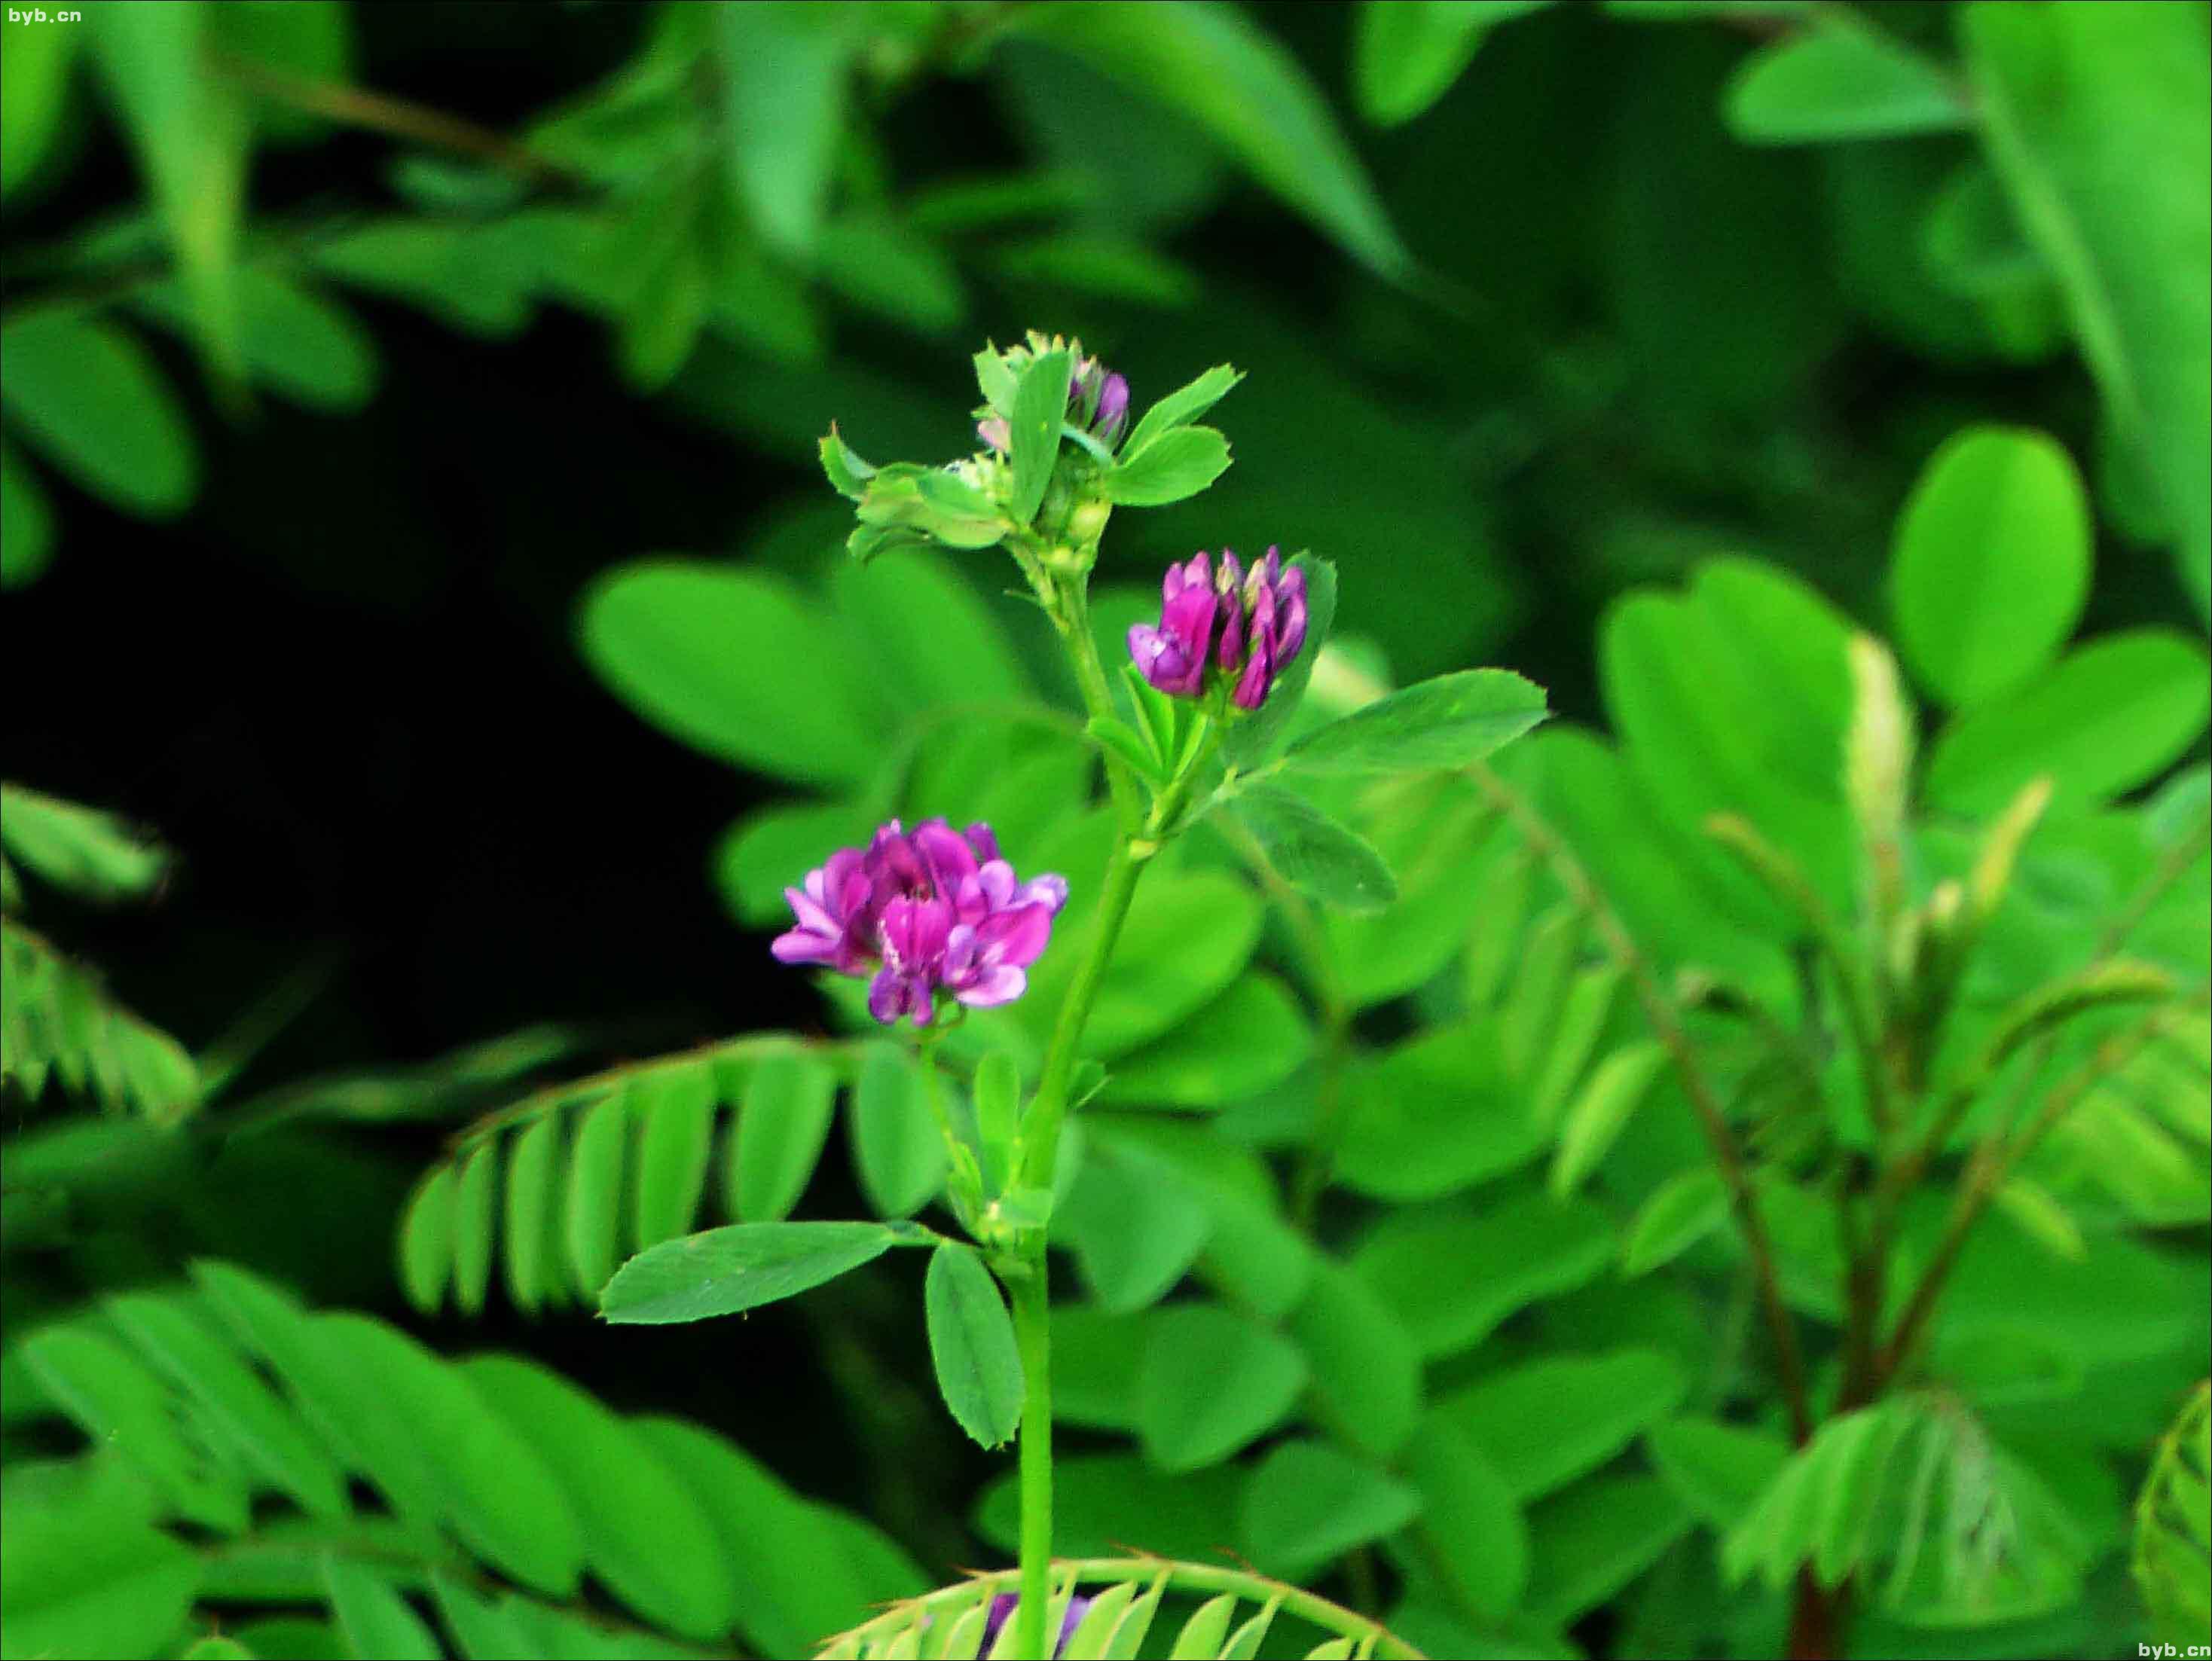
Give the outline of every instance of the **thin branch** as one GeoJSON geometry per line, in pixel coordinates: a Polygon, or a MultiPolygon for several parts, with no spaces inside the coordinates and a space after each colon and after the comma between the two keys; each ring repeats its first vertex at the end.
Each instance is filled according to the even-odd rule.
{"type": "Polygon", "coordinates": [[[236,54],[217,51],[208,53],[207,65],[214,74],[240,89],[296,111],[433,148],[473,156],[538,185],[573,186],[587,183],[580,174],[486,127],[454,115],[391,95],[299,75],[236,54]]]}
{"type": "Polygon", "coordinates": [[[2125,1066],[2141,1050],[2162,1034],[2182,1010],[2203,1006],[2203,994],[2183,1003],[2166,1004],[2137,1023],[2107,1038],[2047,1097],[2035,1117],[2014,1136],[1985,1141],[1969,1161],[1944,1231],[1890,1338],[1877,1359],[1875,1375],[1877,1388],[1892,1379],[1920,1337],[1972,1230],[2017,1164],[2095,1087],[2125,1066]]]}
{"type": "Polygon", "coordinates": [[[1485,794],[1507,814],[1534,850],[1546,859],[1576,904],[1589,916],[1606,946],[1628,979],[1658,1040],[1668,1052],[1700,1126],[1752,1262],[1764,1312],[1773,1341],[1796,1441],[1802,1445],[1810,1439],[1812,1419],[1803,1365],[1794,1323],[1782,1298],[1774,1253],[1744,1158],[1716,1093],[1688,1040],[1677,1009],[1625,927],[1580,863],[1532,805],[1486,766],[1469,769],[1485,794]]]}

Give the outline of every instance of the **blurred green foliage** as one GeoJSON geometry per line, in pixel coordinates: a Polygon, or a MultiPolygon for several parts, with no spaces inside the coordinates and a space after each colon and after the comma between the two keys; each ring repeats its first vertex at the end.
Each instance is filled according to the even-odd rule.
{"type": "MultiPolygon", "coordinates": [[[[200,514],[209,433],[365,410],[384,392],[386,329],[422,313],[496,374],[510,355],[563,341],[579,400],[649,401],[729,447],[726,544],[607,548],[574,601],[574,652],[646,726],[782,793],[684,850],[702,904],[755,931],[781,918],[782,887],[882,818],[988,819],[1023,870],[1068,876],[1075,938],[1108,852],[1066,670],[989,555],[842,553],[851,519],[811,470],[827,421],[863,454],[949,458],[972,448],[963,364],[977,337],[1079,329],[1141,407],[1207,364],[1248,379],[1210,415],[1236,461],[1203,499],[1122,514],[1096,615],[1112,656],[1167,558],[1228,542],[1312,548],[1341,580],[1334,649],[1315,666],[1301,727],[1477,658],[1511,663],[1566,717],[1483,779],[1321,779],[1243,821],[1224,815],[1147,879],[1087,1046],[1096,1091],[1066,1163],[1056,1360],[1060,1551],[1233,1551],[1384,1617],[1431,1654],[1771,1654],[1790,1641],[1874,1655],[2130,1653],[2138,1636],[2203,1642],[2212,137],[2206,7],[2051,3],[764,3],[441,9],[455,39],[410,54],[398,11],[301,0],[89,2],[0,36],[0,581],[22,607],[55,559],[100,561],[116,513],[153,523],[200,514]],[[1937,1131],[1868,1259],[1884,1159],[1830,939],[1863,961],[1893,1062],[1937,1131]],[[1757,1253],[1655,1019],[1672,1009],[1741,1149],[1817,1428],[1794,1434],[1788,1361],[1757,1306],[1757,1253]],[[1356,828],[1396,896],[1369,914],[1316,913],[1293,892],[1304,814],[1356,828]],[[1973,1192],[1968,1238],[1917,1351],[1874,1398],[1856,1309],[1899,1326],[1973,1192]],[[436,100],[380,79],[446,51],[483,100],[436,100]],[[1863,636],[1893,639],[1905,681],[1865,680],[1863,636]]],[[[832,985],[834,1034],[751,1032],[655,1061],[557,1027],[409,1066],[231,1088],[290,992],[195,1053],[103,987],[64,943],[102,905],[158,888],[165,857],[106,814],[11,786],[0,800],[5,882],[6,1654],[797,1654],[1015,1542],[1012,1478],[957,1464],[942,1416],[903,1420],[871,1352],[924,1319],[855,1291],[809,1327],[725,1325],[736,1366],[825,1380],[879,1470],[864,1519],[798,1492],[814,1473],[648,1364],[456,1359],[278,1282],[346,1242],[317,1296],[496,1320],[501,1344],[544,1345],[641,1249],[708,1222],[922,1211],[946,1179],[911,1060],[832,985]],[[329,1129],[410,1118],[451,1127],[428,1166],[357,1160],[329,1129]]],[[[969,1123],[987,1053],[1033,1073],[1070,963],[1048,955],[1024,1002],[969,1022],[947,1046],[969,1123]]],[[[1261,1628],[1178,1583],[1188,1653],[1261,1628]]],[[[933,1333],[961,1327],[957,1258],[929,1274],[933,1333]]],[[[588,454],[544,458],[548,491],[598,488],[588,454]]],[[[988,1441],[1006,1403],[953,1405],[988,1441]]]]}

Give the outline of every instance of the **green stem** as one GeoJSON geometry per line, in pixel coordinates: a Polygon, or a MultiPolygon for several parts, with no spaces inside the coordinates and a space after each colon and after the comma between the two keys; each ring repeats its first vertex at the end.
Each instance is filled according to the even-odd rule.
{"type": "Polygon", "coordinates": [[[1045,1628],[1050,1599],[1054,1489],[1048,1270],[1042,1243],[1026,1259],[1029,1272],[1012,1284],[1012,1311],[1024,1379],[1024,1409],[1018,1445],[1020,1510],[1020,1593],[1014,1655],[1046,1655],[1045,1628]]]}
{"type": "MultiPolygon", "coordinates": [[[[1098,653],[1088,615],[1087,597],[1080,580],[1057,585],[1047,599],[1065,643],[1087,713],[1093,718],[1115,718],[1116,712],[1110,686],[1098,653]]],[[[1105,757],[1106,779],[1125,837],[1133,836],[1145,818],[1140,784],[1121,758],[1109,753],[1105,757]]]]}
{"type": "Polygon", "coordinates": [[[1135,857],[1128,838],[1115,842],[1105,871],[1099,909],[1084,955],[1058,1015],[1037,1089],[1023,1125],[1023,1177],[1026,1185],[1049,1190],[1053,1184],[1060,1134],[1081,1034],[1107,970],[1146,862],[1135,857]]]}

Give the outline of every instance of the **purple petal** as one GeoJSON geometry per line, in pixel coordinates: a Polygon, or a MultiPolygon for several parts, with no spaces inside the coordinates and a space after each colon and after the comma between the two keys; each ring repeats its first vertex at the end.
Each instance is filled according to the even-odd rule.
{"type": "Polygon", "coordinates": [[[1047,873],[1034,878],[1013,896],[1012,904],[1023,906],[1042,906],[1055,917],[1064,906],[1068,896],[1068,885],[1065,876],[1047,873]]]}
{"type": "Polygon", "coordinates": [[[963,882],[975,876],[979,865],[973,848],[966,838],[952,829],[945,820],[938,817],[917,826],[909,837],[929,876],[931,885],[940,896],[956,894],[963,882]]]}
{"type": "Polygon", "coordinates": [[[968,826],[964,834],[979,862],[989,862],[1001,858],[1000,848],[994,832],[988,823],[978,821],[968,826]]]}
{"type": "Polygon", "coordinates": [[[878,971],[869,985],[868,1005],[872,1016],[884,1025],[894,1024],[908,1009],[915,984],[909,978],[886,966],[878,971]]]}
{"type": "Polygon", "coordinates": [[[1251,711],[1260,708],[1265,701],[1273,682],[1272,653],[1267,641],[1255,637],[1250,658],[1231,694],[1231,701],[1241,709],[1251,711]]]}
{"type": "Polygon", "coordinates": [[[1023,968],[1003,964],[979,972],[964,984],[953,988],[955,998],[964,1006],[980,1008],[997,1007],[1017,1000],[1026,991],[1026,973],[1023,968]]]}
{"type": "Polygon", "coordinates": [[[787,964],[834,961],[842,942],[835,937],[800,929],[788,931],[777,937],[771,943],[771,954],[779,961],[787,964]]]}
{"type": "Polygon", "coordinates": [[[1042,906],[1030,906],[997,913],[976,928],[977,961],[987,967],[1001,962],[1024,967],[1035,961],[1048,943],[1054,913],[1042,906]]]}
{"type": "Polygon", "coordinates": [[[1129,390],[1125,378],[1118,373],[1108,373],[1101,389],[1097,410],[1093,418],[1092,431],[1109,446],[1117,442],[1126,421],[1129,403],[1129,390]]]}
{"type": "Polygon", "coordinates": [[[1232,586],[1222,597],[1223,617],[1218,644],[1215,652],[1215,662],[1224,670],[1234,672],[1243,666],[1245,639],[1243,609],[1238,594],[1232,586]]]}

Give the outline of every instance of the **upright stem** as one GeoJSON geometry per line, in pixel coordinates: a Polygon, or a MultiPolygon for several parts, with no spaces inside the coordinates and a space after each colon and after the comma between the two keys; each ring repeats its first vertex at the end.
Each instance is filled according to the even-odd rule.
{"type": "MultiPolygon", "coordinates": [[[[1103,876],[1098,912],[1054,1024],[1036,1093],[1023,1121],[1020,1180],[1026,1186],[1050,1191],[1079,1042],[1129,911],[1143,870],[1182,810],[1197,770],[1195,762],[1158,796],[1147,817],[1139,781],[1116,756],[1106,756],[1107,777],[1121,828],[1103,876]]],[[[1053,1533],[1052,1404],[1050,1383],[1049,1303],[1046,1232],[1034,1228],[1019,1246],[1022,1271],[1010,1284],[1018,1348],[1024,1371],[1024,1403],[1018,1450],[1021,1592],[1017,1611],[1014,1653],[1030,1658],[1046,1655],[1053,1533]]],[[[1094,718],[1114,715],[1112,694],[1091,632],[1084,587],[1079,579],[1055,585],[1040,582],[1040,590],[1064,639],[1085,704],[1094,718]]]]}
{"type": "Polygon", "coordinates": [[[1023,1125],[1023,1179],[1027,1185],[1049,1190],[1053,1180],[1059,1139],[1081,1034],[1109,965],[1145,864],[1133,855],[1130,840],[1125,836],[1115,842],[1105,871],[1099,909],[1085,953],[1057,1016],[1037,1089],[1023,1125]]]}
{"type": "Polygon", "coordinates": [[[1024,1380],[1024,1409],[1018,1440],[1021,1590],[1016,1613],[1015,1656],[1042,1657],[1048,1653],[1045,1629],[1049,1603],[1054,1516],[1051,1381],[1047,1258],[1042,1243],[1027,1258],[1028,1274],[1012,1283],[1012,1312],[1024,1380]]]}

